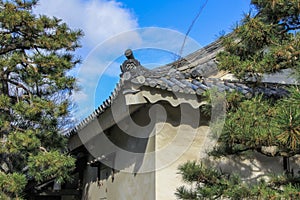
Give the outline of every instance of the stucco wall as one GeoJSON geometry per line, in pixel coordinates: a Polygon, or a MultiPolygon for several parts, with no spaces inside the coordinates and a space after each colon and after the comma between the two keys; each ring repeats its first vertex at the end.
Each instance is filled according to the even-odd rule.
{"type": "Polygon", "coordinates": [[[176,188],[184,184],[178,171],[178,166],[190,160],[197,160],[204,156],[204,155],[208,133],[208,127],[200,113],[188,105],[182,105],[175,108],[167,104],[163,104],[168,114],[168,120],[165,122],[156,123],[157,128],[156,139],[156,164],[157,168],[156,175],[156,200],[172,200],[176,199],[175,194],[176,188]]]}
{"type": "MultiPolygon", "coordinates": [[[[271,157],[255,152],[249,152],[243,156],[232,156],[234,155],[219,158],[207,157],[204,159],[202,161],[222,171],[222,172],[230,174],[235,173],[240,175],[243,181],[251,184],[263,179],[267,180],[270,177],[268,176],[276,174],[279,175],[284,173],[283,162],[283,158],[279,156],[275,157],[271,157]]],[[[296,175],[299,173],[300,167],[300,156],[294,156],[289,159],[290,170],[296,175]]]]}
{"type": "MultiPolygon", "coordinates": [[[[129,200],[135,199],[148,200],[155,199],[155,172],[148,169],[154,169],[155,165],[154,157],[147,154],[155,151],[155,137],[149,137],[153,131],[153,125],[146,126],[149,122],[150,118],[145,116],[145,112],[148,112],[146,107],[138,111],[130,118],[125,119],[116,125],[105,131],[105,135],[115,146],[110,151],[114,155],[102,161],[115,169],[113,172],[109,167],[108,170],[108,177],[102,176],[97,181],[97,167],[88,166],[85,171],[85,176],[83,194],[83,199],[92,199],[129,200]],[[130,123],[135,123],[136,127],[130,125],[130,123]],[[142,130],[144,135],[144,136],[140,138],[142,130]]],[[[101,139],[104,138],[99,136],[90,141],[87,145],[90,146],[94,146],[97,151],[97,155],[90,156],[89,160],[93,160],[96,156],[106,155],[106,147],[101,148],[101,139]]]]}
{"type": "MultiPolygon", "coordinates": [[[[174,157],[174,160],[163,167],[160,167],[156,172],[156,200],[168,200],[175,199],[175,194],[176,188],[184,184],[182,181],[181,177],[177,170],[178,166],[190,160],[197,160],[200,158],[201,154],[200,150],[206,133],[209,127],[203,126],[196,129],[197,133],[194,139],[189,146],[184,146],[185,142],[180,142],[180,140],[175,140],[171,141],[168,139],[171,139],[170,135],[175,137],[175,134],[177,134],[178,127],[173,127],[169,124],[165,124],[164,128],[157,137],[157,144],[163,149],[166,145],[170,145],[170,141],[172,144],[172,146],[168,152],[163,155],[157,155],[157,162],[163,162],[167,158],[174,157]]],[[[194,131],[193,128],[186,125],[181,125],[180,129],[181,128],[185,130],[185,135],[182,139],[190,140],[189,131],[194,131]]],[[[184,135],[184,132],[180,133],[184,135]]]]}
{"type": "MultiPolygon", "coordinates": [[[[85,185],[83,192],[83,200],[97,200],[101,199],[118,200],[129,200],[133,199],[150,200],[155,199],[155,189],[154,187],[155,177],[154,173],[150,173],[134,175],[133,173],[121,172],[117,172],[114,176],[114,181],[111,175],[107,179],[103,179],[99,181],[94,179],[86,180],[85,185]]],[[[88,177],[97,177],[96,168],[92,170],[92,167],[88,167],[87,172],[88,177]]]]}
{"type": "MultiPolygon", "coordinates": [[[[254,182],[272,172],[283,173],[282,158],[273,158],[254,153],[250,156],[241,158],[231,156],[226,158],[214,159],[207,157],[206,152],[213,147],[214,143],[209,133],[208,120],[202,117],[197,109],[193,109],[191,106],[184,104],[177,107],[172,106],[166,102],[160,102],[154,106],[147,104],[132,114],[130,118],[125,119],[105,132],[106,137],[107,137],[120,148],[113,149],[113,167],[118,169],[113,172],[109,171],[107,179],[102,177],[100,181],[97,180],[97,168],[89,166],[86,169],[85,174],[83,199],[91,200],[96,199],[123,200],[141,199],[150,200],[154,199],[159,200],[167,200],[176,199],[175,194],[176,188],[184,184],[178,171],[178,166],[189,160],[197,160],[216,167],[224,172],[231,173],[240,173],[245,181],[254,182]],[[137,153],[136,156],[128,157],[123,151],[124,149],[128,151],[137,153]]],[[[103,148],[105,147],[99,146],[101,137],[96,137],[88,144],[97,149],[99,157],[103,148]]],[[[299,158],[296,157],[291,159],[291,166],[296,174],[299,169],[299,158]]],[[[91,160],[98,156],[93,155],[88,159],[91,160]]]]}

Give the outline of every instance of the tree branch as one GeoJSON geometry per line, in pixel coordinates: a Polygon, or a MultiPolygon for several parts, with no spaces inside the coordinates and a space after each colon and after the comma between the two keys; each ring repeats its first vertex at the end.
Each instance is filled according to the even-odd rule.
{"type": "Polygon", "coordinates": [[[6,79],[4,80],[16,86],[17,87],[19,87],[23,89],[29,94],[31,94],[31,91],[25,86],[19,82],[16,82],[10,79],[6,79]]]}

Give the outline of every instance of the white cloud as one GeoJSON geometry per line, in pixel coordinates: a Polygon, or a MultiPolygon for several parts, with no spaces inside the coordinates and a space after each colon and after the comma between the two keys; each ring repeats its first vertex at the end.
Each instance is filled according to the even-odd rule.
{"type": "Polygon", "coordinates": [[[80,91],[78,93],[77,91],[75,95],[73,95],[74,100],[77,101],[86,101],[88,98],[88,96],[84,93],[80,91]]]}
{"type": "MultiPolygon", "coordinates": [[[[125,49],[129,48],[132,44],[139,42],[139,36],[134,32],[130,32],[130,34],[119,34],[121,33],[138,28],[138,24],[137,20],[132,12],[124,7],[121,3],[115,0],[40,0],[38,5],[34,11],[37,14],[44,14],[51,17],[54,16],[61,19],[69,25],[73,29],[80,29],[84,31],[84,36],[81,41],[83,48],[79,50],[83,59],[83,63],[77,71],[77,75],[79,86],[81,87],[81,91],[74,94],[74,98],[79,107],[79,111],[75,114],[80,117],[85,116],[93,110],[92,96],[93,98],[99,78],[104,72],[107,67],[112,61],[116,59],[116,55],[121,56],[125,49]]],[[[120,71],[111,69],[108,73],[115,75],[119,75],[120,71]]],[[[74,69],[73,74],[76,73],[74,69]]]]}
{"type": "Polygon", "coordinates": [[[83,39],[83,43],[84,47],[92,48],[96,45],[113,35],[139,27],[137,21],[132,12],[124,8],[122,4],[116,1],[98,0],[83,1],[81,0],[40,0],[38,5],[35,10],[35,13],[44,14],[50,16],[54,16],[60,18],[70,26],[76,29],[82,29],[85,35],[83,39]]]}

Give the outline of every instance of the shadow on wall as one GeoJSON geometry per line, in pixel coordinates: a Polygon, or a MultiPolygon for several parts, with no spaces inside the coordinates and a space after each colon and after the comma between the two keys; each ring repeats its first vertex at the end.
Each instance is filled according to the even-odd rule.
{"type": "MultiPolygon", "coordinates": [[[[199,109],[194,109],[188,104],[182,104],[176,107],[174,107],[166,101],[161,101],[155,104],[146,104],[136,111],[131,114],[131,115],[115,125],[104,131],[104,134],[98,134],[88,141],[85,145],[94,158],[99,160],[99,162],[113,162],[114,169],[121,170],[134,166],[132,173],[138,173],[142,165],[146,164],[155,167],[155,162],[154,158],[150,158],[145,159],[145,152],[150,153],[155,151],[155,135],[153,131],[155,132],[156,124],[163,122],[168,124],[176,128],[180,127],[182,125],[187,125],[195,129],[201,126],[209,124],[209,118],[205,115],[201,113],[199,109]],[[122,156],[123,153],[130,152],[132,156],[122,156]],[[164,113],[162,113],[154,109],[165,109],[164,113]],[[190,115],[194,115],[196,120],[191,120],[190,115]],[[153,106],[158,106],[157,108],[153,109],[153,106]],[[112,156],[108,159],[106,156],[112,156]]],[[[100,126],[102,126],[101,121],[100,122],[100,126]]],[[[111,163],[107,164],[111,166],[111,163]]]]}
{"type": "MultiPolygon", "coordinates": [[[[239,174],[244,181],[248,183],[255,183],[261,179],[267,179],[267,176],[277,174],[282,174],[284,173],[282,157],[269,157],[259,153],[255,152],[249,152],[249,154],[242,156],[231,155],[226,157],[218,158],[209,157],[201,162],[211,166],[212,166],[226,174],[239,174]]],[[[299,166],[300,158],[295,156],[290,159],[291,167],[294,171],[298,171],[300,166],[299,166]]]]}

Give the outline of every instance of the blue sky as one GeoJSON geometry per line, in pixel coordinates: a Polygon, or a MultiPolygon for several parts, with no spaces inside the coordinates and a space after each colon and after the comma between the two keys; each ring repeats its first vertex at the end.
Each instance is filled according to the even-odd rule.
{"type": "Polygon", "coordinates": [[[61,19],[74,29],[82,29],[86,35],[81,39],[82,48],[75,52],[84,61],[71,73],[78,77],[81,91],[73,96],[78,105],[76,117],[80,119],[84,118],[103,102],[110,94],[118,81],[120,72],[119,66],[125,59],[123,52],[128,48],[134,49],[135,57],[141,61],[141,64],[149,68],[166,64],[175,60],[174,54],[178,54],[184,38],[184,36],[201,7],[205,5],[198,19],[195,23],[191,31],[184,51],[183,56],[216,40],[221,32],[229,33],[234,25],[242,18],[243,14],[250,10],[250,0],[207,0],[184,0],[116,0],[112,1],[104,0],[40,0],[35,12],[57,17],[61,19]]]}
{"type": "MultiPolygon", "coordinates": [[[[168,28],[176,30],[185,33],[199,10],[205,4],[206,0],[156,0],[148,1],[124,0],[123,2],[126,8],[132,11],[132,12],[138,20],[138,22],[141,27],[154,26],[168,28]]],[[[190,34],[192,38],[197,40],[200,44],[205,45],[215,40],[218,34],[222,31],[229,31],[232,26],[242,17],[243,13],[249,11],[250,0],[208,0],[208,1],[200,16],[194,26],[190,34]]]]}

